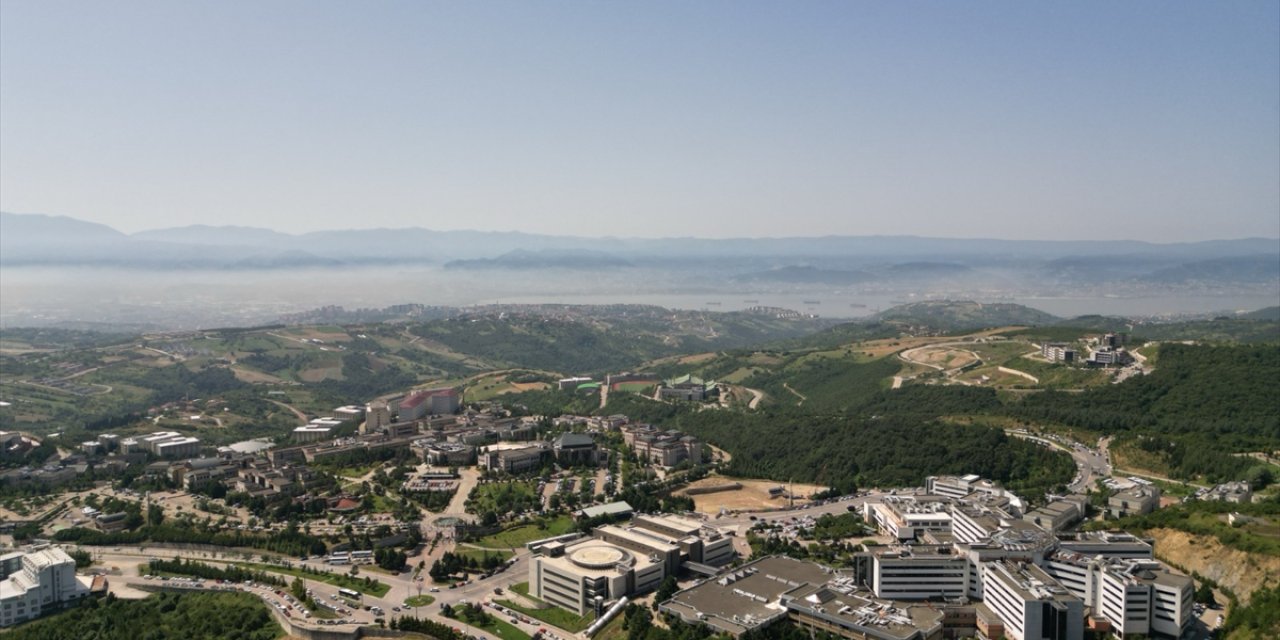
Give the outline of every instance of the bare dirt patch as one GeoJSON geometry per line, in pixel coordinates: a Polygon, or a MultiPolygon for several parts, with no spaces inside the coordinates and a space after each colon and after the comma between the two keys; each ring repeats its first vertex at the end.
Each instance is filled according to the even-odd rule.
{"type": "Polygon", "coordinates": [[[696,354],[683,357],[678,360],[678,364],[690,365],[702,363],[713,359],[717,357],[717,354],[713,352],[707,352],[709,353],[696,354]]]}
{"type": "Polygon", "coordinates": [[[539,382],[519,383],[511,382],[510,385],[516,390],[521,392],[526,391],[547,389],[551,386],[544,382],[539,382]]]}
{"type": "Polygon", "coordinates": [[[744,479],[721,476],[711,476],[691,483],[690,487],[677,491],[676,495],[685,495],[688,488],[707,488],[736,483],[742,485],[739,489],[689,496],[694,500],[696,512],[716,515],[723,508],[729,511],[750,511],[785,508],[788,504],[788,499],[782,495],[771,497],[769,489],[780,487],[792,489],[798,499],[826,489],[826,487],[808,484],[788,484],[765,480],[744,479]]]}
{"type": "Polygon", "coordinates": [[[238,380],[252,384],[278,384],[286,382],[276,376],[253,370],[243,369],[238,367],[232,367],[233,373],[238,380]]]}

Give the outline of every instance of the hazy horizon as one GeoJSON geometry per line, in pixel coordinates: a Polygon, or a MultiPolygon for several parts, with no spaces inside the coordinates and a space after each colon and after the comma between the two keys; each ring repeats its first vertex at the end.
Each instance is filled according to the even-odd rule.
{"type": "MultiPolygon", "coordinates": [[[[593,239],[647,240],[680,239],[715,240],[777,240],[836,237],[943,239],[947,240],[1061,242],[1080,242],[1097,240],[1097,237],[1064,237],[1060,235],[1052,237],[1016,238],[993,236],[949,236],[900,233],[870,234],[804,234],[761,236],[634,235],[584,235],[570,232],[544,233],[524,231],[515,228],[486,230],[469,228],[446,229],[415,225],[395,227],[383,226],[358,226],[322,228],[300,231],[261,225],[195,223],[180,225],[150,227],[127,231],[106,223],[83,219],[72,216],[43,212],[2,211],[6,213],[21,215],[35,215],[76,220],[101,224],[129,236],[176,229],[203,228],[226,230],[265,231],[294,236],[299,236],[311,233],[330,233],[348,231],[391,231],[417,229],[436,231],[453,231],[501,234],[512,233],[524,233],[532,235],[551,235],[588,240],[593,239]]],[[[1188,244],[1204,242],[1259,239],[1280,241],[1279,234],[1271,236],[1236,236],[1206,237],[1183,240],[1157,241],[1133,237],[1113,237],[1106,240],[1120,242],[1136,242],[1157,245],[1188,244]]]]}
{"type": "Polygon", "coordinates": [[[1165,243],[1234,238],[1280,238],[1280,4],[1057,3],[968,5],[703,3],[588,4],[507,2],[342,4],[9,2],[0,5],[0,209],[101,222],[126,233],[196,224],[255,226],[296,233],[327,229],[419,227],[440,230],[512,231],[591,238],[889,236],[1026,240],[1120,238],[1165,243]]]}

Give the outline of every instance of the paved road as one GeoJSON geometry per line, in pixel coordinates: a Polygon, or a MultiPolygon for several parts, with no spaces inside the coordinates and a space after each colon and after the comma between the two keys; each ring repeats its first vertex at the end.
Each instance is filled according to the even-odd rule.
{"type": "Polygon", "coordinates": [[[1104,438],[1096,450],[1064,439],[1060,441],[1032,435],[1020,430],[1008,429],[1006,434],[1035,442],[1070,453],[1077,466],[1077,476],[1068,486],[1072,493],[1083,494],[1094,485],[1095,480],[1100,477],[1108,477],[1112,471],[1106,446],[1109,442],[1109,438],[1104,438]]]}
{"type": "MultiPolygon", "coordinates": [[[[436,598],[433,604],[417,608],[418,615],[458,628],[465,628],[468,633],[489,640],[501,639],[440,615],[441,604],[457,605],[465,601],[473,603],[487,602],[495,597],[494,588],[501,588],[506,593],[512,584],[527,581],[529,552],[521,549],[516,561],[510,568],[487,579],[475,579],[458,588],[435,584],[424,573],[421,581],[414,581],[411,570],[395,575],[386,574],[369,567],[361,567],[361,575],[367,575],[390,586],[390,590],[381,598],[365,595],[362,600],[363,604],[380,606],[388,617],[412,614],[404,602],[408,597],[423,594],[436,598]],[[398,606],[402,611],[393,611],[398,606]]],[[[158,585],[156,581],[143,579],[137,572],[138,565],[154,557],[182,557],[212,564],[243,560],[242,554],[252,550],[238,550],[223,554],[211,554],[207,557],[200,552],[148,546],[144,548],[134,547],[118,547],[105,550],[101,547],[85,547],[107,566],[118,567],[120,574],[107,577],[113,591],[136,591],[138,587],[158,585]]],[[[316,598],[330,604],[338,587],[319,581],[304,578],[305,585],[314,592],[316,598]]],[[[566,639],[576,634],[530,618],[531,622],[518,621],[515,625],[531,635],[541,627],[566,639]]],[[[362,624],[374,624],[375,615],[369,611],[353,610],[346,616],[362,624]]],[[[291,560],[294,566],[305,565],[318,570],[332,569],[336,571],[346,568],[332,567],[320,560],[299,561],[291,560]]],[[[272,594],[259,593],[268,600],[279,599],[272,594]]],[[[325,629],[313,619],[305,624],[325,629]]],[[[254,562],[259,562],[259,552],[254,552],[254,562]]],[[[282,574],[283,578],[291,582],[294,577],[282,574]]],[[[295,616],[292,621],[296,623],[302,622],[295,616]]]]}

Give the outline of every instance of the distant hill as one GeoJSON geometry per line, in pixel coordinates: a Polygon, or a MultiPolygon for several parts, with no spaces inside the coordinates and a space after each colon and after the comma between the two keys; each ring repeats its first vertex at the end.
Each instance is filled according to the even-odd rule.
{"type": "Polygon", "coordinates": [[[1147,275],[1142,279],[1153,282],[1176,284],[1196,282],[1224,283],[1231,282],[1264,283],[1280,281],[1280,260],[1274,255],[1264,254],[1234,257],[1228,257],[1185,263],[1172,267],[1161,269],[1147,275]]]}
{"type": "MultiPolygon", "coordinates": [[[[411,263],[434,264],[465,260],[499,260],[512,252],[600,252],[631,263],[664,266],[676,261],[733,263],[737,272],[781,282],[847,283],[867,277],[859,269],[896,280],[951,278],[982,265],[1026,262],[1035,265],[1064,259],[1045,273],[1089,278],[1116,264],[1118,274],[1156,273],[1159,278],[1180,278],[1179,273],[1159,274],[1159,270],[1191,263],[1243,256],[1279,256],[1280,241],[1262,238],[1165,244],[1130,241],[1027,241],[886,236],[837,236],[770,238],[591,238],[510,232],[442,231],[417,227],[320,231],[296,234],[253,227],[197,225],[124,234],[105,226],[64,217],[0,212],[0,262],[7,264],[80,264],[159,266],[182,268],[233,266],[246,259],[268,264],[292,265],[295,259],[271,260],[267,254],[302,251],[345,264],[411,263]],[[786,267],[768,274],[768,265],[821,265],[811,269],[786,267]]],[[[1192,271],[1221,268],[1228,274],[1241,266],[1209,264],[1189,267],[1192,271]]]]}
{"type": "Polygon", "coordinates": [[[144,231],[131,235],[136,239],[185,244],[215,246],[244,246],[261,247],[286,245],[294,241],[294,236],[263,228],[236,226],[191,225],[191,226],[144,231]]]}
{"type": "Polygon", "coordinates": [[[776,269],[753,272],[733,277],[733,280],[739,282],[769,282],[803,284],[848,285],[871,281],[875,279],[875,275],[869,272],[860,270],[844,270],[824,269],[811,266],[787,266],[776,269]]]}
{"type": "Polygon", "coordinates": [[[1273,306],[1242,314],[1236,318],[1248,320],[1261,320],[1280,321],[1280,306],[1273,306]]]}
{"type": "Polygon", "coordinates": [[[918,278],[922,277],[929,278],[962,274],[973,270],[969,267],[961,264],[933,262],[909,262],[890,266],[887,271],[895,276],[902,278],[918,278]]]}
{"type": "Polygon", "coordinates": [[[874,315],[874,319],[883,322],[928,327],[941,331],[954,331],[1013,325],[1042,325],[1057,322],[1059,318],[1045,312],[1021,305],[1009,303],[982,303],[970,301],[925,301],[896,306],[874,315]]]}
{"type": "Polygon", "coordinates": [[[452,270],[526,269],[607,269],[633,266],[631,262],[607,253],[596,251],[532,251],[518,250],[490,259],[456,260],[448,262],[443,267],[452,270]]]}

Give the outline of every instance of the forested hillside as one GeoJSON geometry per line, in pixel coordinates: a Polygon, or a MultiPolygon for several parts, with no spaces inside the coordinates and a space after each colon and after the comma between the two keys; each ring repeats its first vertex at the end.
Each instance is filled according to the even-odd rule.
{"type": "Polygon", "coordinates": [[[9,632],[7,638],[14,640],[63,640],[69,638],[91,638],[95,640],[166,640],[174,638],[189,640],[273,640],[284,635],[261,600],[251,595],[238,593],[191,592],[187,593],[159,593],[142,600],[120,600],[111,595],[102,601],[91,600],[80,607],[21,626],[9,632]]]}
{"type": "Polygon", "coordinates": [[[927,475],[976,473],[996,480],[1033,498],[1066,484],[1075,470],[1069,457],[1040,446],[1006,436],[1001,429],[979,426],[959,426],[904,417],[813,416],[794,413],[758,413],[727,420],[715,413],[704,412],[682,416],[677,425],[727,449],[733,457],[726,470],[728,474],[826,484],[846,493],[858,486],[919,486],[927,475]]]}
{"type": "Polygon", "coordinates": [[[1189,478],[1200,476],[1212,481],[1237,480],[1247,473],[1262,473],[1262,469],[1249,458],[1228,455],[1235,452],[1273,450],[1280,446],[1280,402],[1276,394],[1276,383],[1280,378],[1280,346],[1196,346],[1164,343],[1159,350],[1159,367],[1151,374],[1077,394],[1047,392],[1030,396],[1009,408],[1011,415],[1030,420],[1053,422],[1107,434],[1114,434],[1163,459],[1175,477],[1189,478]]]}

